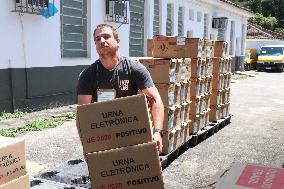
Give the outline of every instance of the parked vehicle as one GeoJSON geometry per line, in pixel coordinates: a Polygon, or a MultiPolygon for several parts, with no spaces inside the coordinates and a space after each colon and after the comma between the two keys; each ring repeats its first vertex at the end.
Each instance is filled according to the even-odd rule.
{"type": "Polygon", "coordinates": [[[257,59],[258,55],[257,53],[257,49],[246,49],[245,54],[245,62],[244,67],[245,65],[245,70],[256,69],[257,59]]]}
{"type": "Polygon", "coordinates": [[[258,57],[257,64],[257,71],[266,70],[280,70],[282,73],[284,69],[284,45],[268,45],[266,46],[262,46],[258,57]]]}

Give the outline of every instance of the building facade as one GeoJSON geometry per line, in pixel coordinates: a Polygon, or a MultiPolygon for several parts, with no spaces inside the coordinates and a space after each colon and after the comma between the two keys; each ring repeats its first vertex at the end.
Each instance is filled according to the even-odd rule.
{"type": "Polygon", "coordinates": [[[246,34],[247,19],[254,14],[226,0],[119,0],[63,0],[59,1],[43,0],[34,1],[20,0],[4,1],[0,8],[0,20],[2,24],[0,32],[1,39],[0,74],[0,111],[33,110],[75,103],[75,91],[78,75],[86,66],[91,64],[98,58],[93,40],[93,30],[98,24],[105,23],[113,25],[118,31],[121,39],[120,50],[124,56],[144,56],[146,52],[146,40],[154,35],[179,35],[189,37],[229,41],[230,47],[230,56],[235,57],[240,57],[244,54],[246,34]]]}

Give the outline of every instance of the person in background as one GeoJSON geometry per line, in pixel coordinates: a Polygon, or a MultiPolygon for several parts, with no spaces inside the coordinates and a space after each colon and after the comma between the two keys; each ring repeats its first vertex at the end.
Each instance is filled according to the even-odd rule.
{"type": "MultiPolygon", "coordinates": [[[[138,90],[142,91],[145,95],[149,97],[154,125],[154,130],[153,139],[157,144],[157,149],[160,153],[162,149],[163,126],[164,112],[164,106],[158,91],[153,82],[149,72],[142,64],[137,61],[128,58],[121,55],[119,50],[120,40],[118,33],[111,25],[101,24],[95,28],[93,35],[99,59],[82,71],[79,77],[77,88],[77,101],[78,105],[86,104],[96,102],[134,95],[138,93],[138,90]]],[[[77,130],[79,127],[77,123],[77,130]]]]}

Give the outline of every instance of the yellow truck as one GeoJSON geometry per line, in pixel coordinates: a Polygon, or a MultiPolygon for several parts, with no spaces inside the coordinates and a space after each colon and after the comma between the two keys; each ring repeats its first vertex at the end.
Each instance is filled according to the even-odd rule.
{"type": "Polygon", "coordinates": [[[245,65],[245,70],[256,69],[257,59],[257,49],[246,49],[245,54],[245,62],[244,67],[245,65]]]}
{"type": "Polygon", "coordinates": [[[282,72],[283,72],[284,68],[284,45],[267,45],[261,47],[257,62],[257,71],[266,70],[278,70],[282,72]]]}

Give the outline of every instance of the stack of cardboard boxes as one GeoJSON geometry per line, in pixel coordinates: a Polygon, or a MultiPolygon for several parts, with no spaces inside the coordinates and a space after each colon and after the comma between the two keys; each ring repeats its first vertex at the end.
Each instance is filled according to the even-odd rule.
{"type": "Polygon", "coordinates": [[[92,186],[92,188],[98,189],[109,188],[132,188],[139,185],[139,188],[154,188],[161,189],[165,187],[162,180],[160,163],[156,145],[152,138],[152,124],[149,116],[150,114],[147,102],[146,96],[142,94],[112,100],[108,101],[79,106],[77,109],[77,115],[79,128],[79,132],[85,156],[87,160],[92,186]]]}
{"type": "Polygon", "coordinates": [[[17,139],[4,137],[0,137],[0,189],[28,189],[30,188],[29,177],[26,170],[26,166],[25,145],[24,140],[17,139]]]}
{"type": "Polygon", "coordinates": [[[165,115],[163,128],[166,132],[163,138],[163,147],[162,154],[168,154],[189,140],[190,128],[189,112],[190,102],[189,90],[191,70],[191,58],[185,58],[184,52],[185,42],[186,38],[174,36],[154,36],[153,39],[148,39],[148,47],[147,49],[148,57],[136,58],[148,69],[157,88],[160,94],[165,107],[165,115]]]}
{"type": "Polygon", "coordinates": [[[193,120],[191,127],[192,128],[191,133],[194,134],[204,127],[208,124],[210,108],[209,110],[209,103],[211,87],[212,71],[212,61],[209,60],[213,57],[213,52],[214,44],[212,41],[199,39],[200,38],[187,38],[186,41],[185,56],[191,58],[191,69],[190,98],[191,102],[190,113],[189,115],[191,120],[193,120]]]}
{"type": "Polygon", "coordinates": [[[228,43],[223,41],[217,41],[215,42],[214,53],[214,58],[212,58],[213,64],[213,73],[212,86],[212,94],[210,100],[210,107],[211,111],[210,114],[209,119],[211,122],[216,121],[220,119],[229,115],[230,101],[230,94],[231,72],[231,68],[232,58],[228,56],[228,43]]]}

